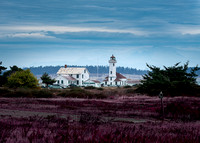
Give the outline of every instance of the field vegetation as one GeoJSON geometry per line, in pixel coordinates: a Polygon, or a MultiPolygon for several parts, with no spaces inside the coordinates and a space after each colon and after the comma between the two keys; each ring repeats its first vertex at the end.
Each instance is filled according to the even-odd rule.
{"type": "Polygon", "coordinates": [[[164,118],[161,118],[161,114],[160,99],[157,97],[153,97],[137,94],[133,92],[127,94],[127,91],[135,89],[131,87],[132,88],[104,88],[103,90],[93,89],[84,89],[78,88],[63,90],[37,90],[37,92],[42,92],[35,94],[36,90],[30,90],[15,89],[19,96],[14,98],[8,98],[5,93],[10,92],[15,92],[8,89],[8,91],[1,89],[0,108],[0,142],[30,142],[34,143],[41,142],[95,142],[152,142],[180,142],[178,143],[192,142],[196,143],[200,141],[200,98],[196,97],[164,97],[163,100],[165,113],[164,118]],[[53,98],[32,98],[34,94],[44,97],[55,97],[53,98]],[[97,94],[104,97],[98,98],[97,94]],[[28,99],[26,95],[31,95],[28,99]],[[77,98],[71,98],[72,96],[77,98]]]}

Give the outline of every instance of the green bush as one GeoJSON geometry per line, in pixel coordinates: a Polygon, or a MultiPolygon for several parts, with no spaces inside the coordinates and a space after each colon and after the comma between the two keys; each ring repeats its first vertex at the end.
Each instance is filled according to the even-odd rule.
{"type": "Polygon", "coordinates": [[[53,97],[53,92],[47,89],[42,89],[40,90],[32,90],[31,94],[32,92],[32,97],[39,98],[48,98],[53,97]]]}
{"type": "Polygon", "coordinates": [[[11,90],[11,92],[9,92],[3,96],[8,97],[32,97],[31,89],[23,88],[18,88],[14,90],[11,90]]]}
{"type": "Polygon", "coordinates": [[[125,88],[131,88],[131,86],[127,85],[125,86],[123,87],[125,88]]]}
{"type": "Polygon", "coordinates": [[[51,90],[45,89],[36,89],[22,88],[19,88],[15,89],[8,89],[0,90],[0,93],[2,90],[2,94],[0,94],[4,97],[24,97],[39,98],[48,98],[53,97],[53,92],[49,91],[51,90]]]}
{"type": "Polygon", "coordinates": [[[98,94],[92,93],[80,88],[72,88],[74,89],[66,90],[61,91],[63,92],[58,93],[58,96],[66,97],[79,98],[86,98],[90,99],[94,98],[101,99],[108,97],[106,95],[99,93],[98,94]]]}
{"type": "Polygon", "coordinates": [[[6,94],[10,93],[11,91],[7,88],[0,88],[0,96],[4,96],[6,94]]]}
{"type": "Polygon", "coordinates": [[[96,87],[91,86],[88,86],[84,87],[84,89],[96,89],[96,87]]]}
{"type": "Polygon", "coordinates": [[[100,87],[101,88],[97,88],[97,90],[103,91],[104,89],[100,87]]]}

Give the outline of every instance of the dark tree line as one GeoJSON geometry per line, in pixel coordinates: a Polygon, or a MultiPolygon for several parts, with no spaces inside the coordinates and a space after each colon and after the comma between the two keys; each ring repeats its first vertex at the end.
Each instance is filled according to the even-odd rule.
{"type": "MultiPolygon", "coordinates": [[[[40,66],[38,67],[31,67],[29,68],[34,75],[41,75],[45,73],[45,72],[49,74],[56,74],[57,72],[62,66],[40,66]]],[[[92,65],[83,66],[71,65],[67,67],[86,67],[90,73],[96,73],[98,72],[100,74],[107,74],[109,71],[109,67],[107,66],[90,66],[92,65]]],[[[135,68],[123,67],[117,67],[117,72],[124,74],[132,74],[143,75],[148,72],[145,70],[139,70],[135,68]]]]}

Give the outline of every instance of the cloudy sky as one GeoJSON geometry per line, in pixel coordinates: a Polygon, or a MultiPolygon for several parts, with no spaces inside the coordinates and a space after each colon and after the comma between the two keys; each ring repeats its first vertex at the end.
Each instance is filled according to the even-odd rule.
{"type": "Polygon", "coordinates": [[[153,65],[160,66],[164,65],[169,66],[173,65],[178,62],[184,63],[189,60],[190,66],[194,66],[200,63],[200,0],[123,0],[34,0],[0,0],[0,59],[3,63],[3,65],[8,67],[14,65],[22,67],[53,65],[107,65],[109,57],[113,54],[117,57],[118,66],[126,66],[141,69],[146,69],[146,63],[153,65]]]}

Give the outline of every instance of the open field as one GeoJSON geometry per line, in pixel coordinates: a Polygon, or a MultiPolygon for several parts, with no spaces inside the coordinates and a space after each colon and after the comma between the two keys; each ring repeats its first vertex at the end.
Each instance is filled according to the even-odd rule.
{"type": "Polygon", "coordinates": [[[61,142],[149,142],[176,142],[180,143],[185,142],[200,142],[200,98],[190,97],[184,97],[164,98],[165,116],[164,120],[161,119],[160,110],[160,101],[158,97],[138,96],[133,96],[129,97],[125,96],[121,96],[111,99],[92,99],[70,98],[0,98],[0,142],[61,142]]]}

